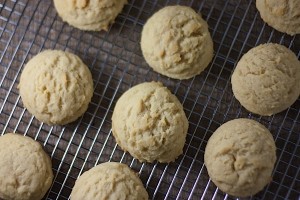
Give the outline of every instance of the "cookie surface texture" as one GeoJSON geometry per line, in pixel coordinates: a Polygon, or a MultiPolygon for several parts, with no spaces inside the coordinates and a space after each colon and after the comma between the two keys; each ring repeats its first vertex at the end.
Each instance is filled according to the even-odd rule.
{"type": "Polygon", "coordinates": [[[83,200],[81,199],[90,200],[114,200],[118,199],[129,200],[148,200],[148,194],[137,174],[134,173],[127,165],[119,163],[113,162],[106,162],[108,163],[103,163],[96,166],[82,174],[77,180],[73,188],[71,195],[71,200],[83,200]]]}
{"type": "Polygon", "coordinates": [[[161,83],[155,82],[147,82],[135,86],[128,90],[120,97],[115,106],[112,118],[112,132],[117,142],[124,151],[128,151],[132,156],[142,162],[152,162],[156,160],[163,163],[168,163],[175,160],[182,153],[188,128],[188,122],[182,106],[176,97],[165,87],[161,83]]]}
{"type": "Polygon", "coordinates": [[[231,80],[233,93],[236,98],[241,104],[244,107],[249,111],[264,116],[269,116],[280,112],[286,109],[294,103],[298,98],[300,94],[300,63],[295,54],[287,48],[279,44],[267,43],[268,44],[263,44],[253,48],[243,55],[243,56],[238,63],[233,73],[231,80]]]}
{"type": "Polygon", "coordinates": [[[151,16],[146,23],[143,28],[141,39],[141,47],[144,58],[151,68],[155,71],[166,76],[176,79],[187,79],[199,74],[208,66],[213,57],[213,43],[209,32],[207,23],[203,20],[201,16],[192,9],[184,6],[168,6],[163,8],[151,16]]]}
{"type": "Polygon", "coordinates": [[[274,140],[270,132],[261,124],[253,120],[240,118],[230,121],[224,124],[217,129],[210,138],[206,146],[204,158],[208,173],[211,179],[219,189],[226,193],[238,197],[244,197],[256,194],[258,192],[264,188],[271,180],[271,176],[276,158],[276,149],[274,140]]]}
{"type": "Polygon", "coordinates": [[[286,33],[290,35],[300,34],[300,1],[298,0],[256,0],[256,6],[259,12],[261,17],[268,25],[281,32],[286,33]]]}
{"type": "Polygon", "coordinates": [[[108,30],[108,26],[113,23],[118,14],[122,11],[123,7],[127,2],[127,0],[54,0],[54,5],[59,15],[64,21],[73,26],[79,29],[84,30],[93,31],[108,30]]]}
{"type": "Polygon", "coordinates": [[[50,187],[53,179],[52,165],[49,156],[45,152],[39,143],[29,137],[11,133],[7,133],[0,137],[0,199],[11,200],[38,200],[42,199],[50,187]]]}
{"type": "Polygon", "coordinates": [[[25,66],[20,78],[19,91],[24,105],[28,110],[32,114],[40,121],[52,125],[63,125],[74,121],[86,111],[93,94],[93,82],[91,73],[87,66],[83,63],[79,57],[71,53],[58,50],[46,50],[33,57],[25,66]]]}

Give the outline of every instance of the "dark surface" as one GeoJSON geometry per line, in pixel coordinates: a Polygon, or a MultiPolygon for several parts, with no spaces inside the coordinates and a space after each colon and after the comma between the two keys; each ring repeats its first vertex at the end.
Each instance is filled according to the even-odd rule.
{"type": "Polygon", "coordinates": [[[272,181],[263,191],[253,197],[253,199],[298,199],[300,195],[300,156],[300,118],[299,114],[300,98],[287,110],[270,117],[261,117],[250,113],[240,106],[232,94],[230,77],[236,63],[244,53],[256,45],[267,42],[281,43],[289,48],[300,58],[300,36],[293,37],[280,33],[263,23],[255,7],[255,2],[243,0],[229,1],[214,0],[200,1],[130,0],[108,32],[85,32],[71,27],[58,18],[51,0],[0,0],[0,133],[16,132],[27,135],[39,141],[52,158],[55,179],[46,199],[67,199],[78,176],[95,165],[107,161],[119,161],[127,164],[139,173],[151,199],[225,199],[234,199],[219,191],[209,179],[206,169],[203,164],[204,151],[208,138],[221,124],[234,118],[243,117],[251,118],[261,122],[273,133],[277,147],[277,160],[272,181]],[[184,154],[171,164],[142,164],[123,152],[116,144],[111,132],[111,117],[114,106],[121,94],[132,86],[140,82],[158,80],[164,83],[181,101],[190,123],[184,154]],[[17,89],[21,70],[26,62],[43,49],[61,49],[76,53],[90,68],[93,75],[95,90],[92,102],[82,118],[64,127],[41,124],[24,108],[17,89]],[[204,72],[192,79],[181,81],[167,78],[152,71],[145,62],[142,56],[139,44],[142,26],[153,13],[164,6],[178,3],[190,6],[202,15],[208,22],[213,39],[215,56],[212,62],[204,72]]]}

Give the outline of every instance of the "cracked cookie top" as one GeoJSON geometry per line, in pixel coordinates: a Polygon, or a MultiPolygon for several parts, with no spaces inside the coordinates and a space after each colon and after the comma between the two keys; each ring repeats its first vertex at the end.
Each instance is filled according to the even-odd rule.
{"type": "Polygon", "coordinates": [[[53,176],[51,160],[39,143],[29,137],[11,133],[7,133],[0,137],[0,199],[41,200],[52,184],[53,176]]]}
{"type": "Polygon", "coordinates": [[[278,44],[269,43],[267,44],[263,44],[249,50],[239,61],[234,71],[231,79],[233,92],[236,98],[241,104],[244,107],[251,112],[265,116],[269,116],[280,112],[286,109],[296,101],[300,94],[300,63],[295,54],[287,48],[278,44]]]}
{"type": "Polygon", "coordinates": [[[238,119],[232,120],[220,126],[213,134],[210,138],[206,146],[204,158],[208,173],[212,181],[224,192],[237,197],[243,197],[253,195],[263,189],[271,180],[271,175],[276,159],[276,148],[274,140],[270,132],[261,124],[253,120],[240,118],[242,119],[238,119]]]}
{"type": "Polygon", "coordinates": [[[260,13],[261,18],[269,25],[275,29],[281,32],[286,33],[290,35],[300,34],[300,1],[298,0],[256,0],[256,6],[258,10],[260,13]]]}
{"type": "Polygon", "coordinates": [[[181,104],[175,96],[165,87],[161,83],[155,82],[148,82],[134,86],[123,94],[119,99],[115,106],[112,118],[112,131],[117,142],[124,151],[128,151],[135,158],[142,162],[152,162],[156,160],[160,162],[167,163],[175,160],[182,152],[188,128],[188,122],[181,104]]]}
{"type": "Polygon", "coordinates": [[[98,165],[83,173],[77,180],[73,188],[71,195],[71,200],[110,200],[124,199],[125,200],[148,200],[148,194],[141,181],[137,175],[126,165],[121,163],[111,162],[107,162],[98,165]]]}
{"type": "Polygon", "coordinates": [[[88,105],[91,100],[93,92],[93,82],[91,73],[87,66],[83,63],[79,57],[71,53],[58,50],[46,50],[33,57],[26,65],[21,75],[19,87],[19,91],[24,105],[37,119],[51,125],[56,124],[63,125],[74,121],[84,113],[87,109],[88,105]]]}
{"type": "Polygon", "coordinates": [[[118,14],[120,13],[127,0],[54,0],[54,5],[60,17],[69,24],[73,26],[82,30],[98,31],[103,30],[108,30],[108,26],[113,23],[118,14]]]}
{"type": "Polygon", "coordinates": [[[207,23],[203,20],[201,16],[192,9],[185,6],[168,6],[156,12],[152,17],[150,17],[143,28],[141,39],[141,48],[145,59],[153,70],[166,76],[177,79],[188,79],[202,72],[208,65],[212,59],[213,55],[213,43],[209,32],[207,23]]]}

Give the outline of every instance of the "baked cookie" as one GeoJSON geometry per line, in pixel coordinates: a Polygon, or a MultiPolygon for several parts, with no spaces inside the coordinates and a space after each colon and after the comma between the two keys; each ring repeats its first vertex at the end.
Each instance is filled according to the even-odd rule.
{"type": "Polygon", "coordinates": [[[117,102],[112,117],[112,131],[115,138],[120,147],[125,151],[127,151],[135,158],[142,162],[152,162],[156,160],[163,163],[167,163],[175,160],[182,153],[188,128],[188,121],[184,112],[181,104],[175,96],[165,87],[161,83],[155,82],[146,82],[133,87],[124,93],[117,102]]]}
{"type": "Polygon", "coordinates": [[[217,129],[210,138],[206,146],[204,158],[208,173],[211,179],[220,190],[231,195],[238,197],[243,197],[253,195],[263,189],[271,180],[272,173],[276,159],[276,149],[274,140],[270,132],[262,125],[254,120],[246,119],[235,119],[224,124],[217,129]]]}
{"type": "Polygon", "coordinates": [[[8,133],[0,137],[0,199],[9,200],[7,199],[30,200],[41,200],[50,187],[53,179],[52,165],[49,156],[45,152],[39,143],[29,137],[11,133],[8,133]]]}
{"type": "Polygon", "coordinates": [[[20,94],[24,105],[37,119],[50,125],[57,124],[63,125],[76,120],[79,117],[86,111],[93,94],[93,82],[91,74],[87,66],[83,63],[79,57],[71,53],[57,50],[46,50],[33,57],[26,65],[21,75],[19,87],[20,94]]]}
{"type": "Polygon", "coordinates": [[[106,162],[98,165],[87,171],[80,176],[76,182],[71,194],[71,200],[110,200],[115,200],[119,199],[128,200],[148,200],[148,194],[137,174],[134,173],[127,165],[119,163],[113,162],[106,162]]]}
{"type": "Polygon", "coordinates": [[[300,32],[300,1],[298,0],[256,0],[256,6],[258,10],[260,13],[261,18],[269,25],[275,29],[281,32],[291,35],[299,34],[300,32]]]}
{"type": "Polygon", "coordinates": [[[176,79],[187,79],[199,74],[208,66],[213,57],[213,43],[209,32],[207,23],[202,19],[201,15],[197,14],[193,9],[183,6],[168,6],[156,12],[152,17],[150,17],[143,28],[141,39],[141,47],[143,55],[146,61],[153,69],[155,71],[169,77],[176,79]]]}
{"type": "Polygon", "coordinates": [[[231,80],[233,93],[238,101],[249,111],[264,116],[269,116],[280,112],[286,109],[296,101],[300,93],[300,63],[295,54],[290,50],[282,45],[269,43],[254,47],[242,57],[238,63],[233,73],[231,80]]]}
{"type": "Polygon", "coordinates": [[[108,30],[108,26],[113,23],[118,14],[122,11],[123,7],[127,2],[127,0],[54,0],[54,5],[60,17],[69,24],[73,26],[82,30],[97,31],[104,30],[108,30]]]}

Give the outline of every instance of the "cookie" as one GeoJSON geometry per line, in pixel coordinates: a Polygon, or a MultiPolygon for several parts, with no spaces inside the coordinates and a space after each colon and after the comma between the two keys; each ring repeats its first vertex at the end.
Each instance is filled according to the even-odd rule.
{"type": "Polygon", "coordinates": [[[50,187],[53,179],[52,165],[49,156],[45,152],[39,143],[29,137],[11,133],[7,133],[0,137],[0,199],[38,200],[42,199],[50,187]]]}
{"type": "Polygon", "coordinates": [[[251,112],[265,116],[269,116],[280,112],[286,109],[296,101],[300,94],[300,63],[295,54],[287,48],[278,44],[269,43],[267,44],[263,44],[251,49],[239,61],[233,73],[231,80],[233,92],[236,98],[241,104],[244,107],[251,112]]]}
{"type": "Polygon", "coordinates": [[[123,7],[127,2],[127,0],[54,0],[54,5],[58,13],[62,20],[75,27],[79,29],[84,30],[93,31],[108,30],[109,25],[113,23],[118,14],[122,11],[123,7]]]}
{"type": "Polygon", "coordinates": [[[208,173],[211,179],[220,190],[231,195],[238,197],[244,197],[256,194],[258,192],[264,188],[271,180],[272,173],[276,159],[276,149],[274,140],[270,132],[262,125],[254,120],[246,119],[235,119],[224,124],[217,129],[209,139],[205,151],[204,158],[208,173]]]}
{"type": "Polygon", "coordinates": [[[83,63],[79,57],[71,53],[57,50],[46,50],[33,57],[26,65],[21,75],[19,86],[19,90],[24,106],[39,120],[45,123],[52,125],[56,124],[63,125],[74,121],[86,111],[93,94],[93,82],[91,74],[87,66],[83,63]]]}
{"type": "Polygon", "coordinates": [[[148,200],[148,194],[137,174],[134,173],[127,165],[119,163],[113,162],[107,162],[96,166],[82,174],[77,180],[72,191],[71,196],[71,200],[110,200],[118,199],[129,200],[148,200]]]}
{"type": "Polygon", "coordinates": [[[175,96],[165,87],[161,83],[155,82],[146,82],[133,87],[124,93],[117,102],[112,115],[112,132],[118,144],[124,151],[128,151],[132,156],[142,162],[152,162],[156,160],[163,163],[168,163],[175,160],[182,153],[188,128],[188,121],[184,112],[181,104],[175,96]]]}
{"type": "Polygon", "coordinates": [[[270,26],[279,31],[291,35],[299,34],[300,32],[300,1],[298,0],[256,0],[256,6],[258,10],[260,13],[261,18],[270,26]]]}
{"type": "Polygon", "coordinates": [[[201,15],[196,13],[193,9],[183,6],[168,6],[160,10],[150,17],[144,26],[142,31],[141,42],[141,47],[144,58],[151,68],[155,71],[166,76],[176,79],[187,79],[199,74],[206,68],[213,58],[213,44],[211,36],[209,32],[207,23],[202,19],[201,15]]]}

